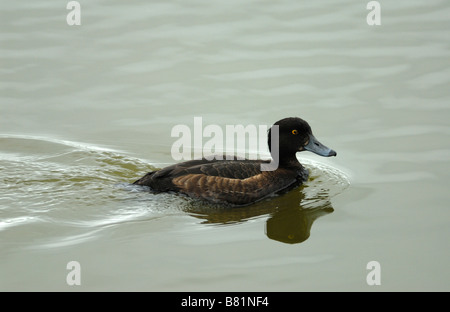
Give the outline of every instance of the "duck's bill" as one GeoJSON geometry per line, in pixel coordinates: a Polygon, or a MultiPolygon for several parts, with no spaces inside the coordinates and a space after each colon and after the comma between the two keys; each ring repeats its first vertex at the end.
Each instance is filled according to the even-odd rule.
{"type": "Polygon", "coordinates": [[[304,146],[304,149],[325,157],[336,156],[337,154],[335,151],[329,148],[321,143],[311,134],[309,136],[309,140],[308,144],[304,146]]]}

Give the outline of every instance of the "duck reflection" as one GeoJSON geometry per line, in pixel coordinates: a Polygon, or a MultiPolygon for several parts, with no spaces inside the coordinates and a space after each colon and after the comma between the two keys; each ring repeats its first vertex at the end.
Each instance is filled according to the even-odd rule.
{"type": "Polygon", "coordinates": [[[203,220],[202,224],[221,224],[223,225],[244,222],[250,219],[265,215],[269,216],[268,217],[265,228],[265,233],[269,239],[272,239],[283,243],[294,244],[303,242],[309,238],[312,225],[317,218],[333,212],[334,210],[329,200],[328,193],[325,189],[317,193],[312,197],[306,198],[305,185],[288,193],[246,207],[232,208],[205,206],[206,204],[194,203],[186,210],[190,215],[203,220]]]}

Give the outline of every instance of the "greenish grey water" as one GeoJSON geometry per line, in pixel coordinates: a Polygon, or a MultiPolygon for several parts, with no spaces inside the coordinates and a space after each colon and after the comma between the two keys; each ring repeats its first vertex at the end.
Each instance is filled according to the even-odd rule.
{"type": "Polygon", "coordinates": [[[66,25],[66,3],[21,1],[2,4],[0,41],[0,290],[52,290],[245,291],[386,291],[449,290],[448,210],[450,83],[449,5],[444,1],[381,2],[381,26],[366,25],[367,3],[350,1],[303,3],[299,1],[138,1],[132,4],[115,1],[81,2],[81,26],[66,25]],[[299,152],[299,160],[311,170],[311,179],[300,189],[246,208],[229,210],[212,207],[169,194],[152,195],[128,184],[148,171],[174,163],[170,151],[174,140],[170,131],[177,123],[192,126],[194,117],[202,117],[204,125],[269,125],[286,116],[299,116],[309,121],[318,140],[339,152],[337,157],[330,159],[299,152]],[[381,264],[381,286],[368,286],[366,264],[374,259],[381,264]],[[68,261],[81,263],[81,286],[69,286],[66,281],[68,261]]]}

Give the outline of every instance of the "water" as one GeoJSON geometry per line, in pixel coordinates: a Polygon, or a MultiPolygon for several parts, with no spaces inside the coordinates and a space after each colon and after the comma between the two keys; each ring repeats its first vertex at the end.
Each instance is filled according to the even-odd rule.
{"type": "Polygon", "coordinates": [[[366,25],[367,3],[350,1],[307,3],[296,1],[192,1],[139,1],[129,5],[118,1],[81,2],[81,26],[67,26],[65,3],[25,1],[2,3],[0,49],[0,290],[286,291],[333,290],[384,291],[449,290],[448,201],[449,156],[450,6],[444,1],[381,2],[381,26],[366,25]],[[298,190],[239,210],[225,210],[168,194],[152,195],[128,184],[148,171],[174,163],[170,151],[175,138],[170,137],[172,127],[181,123],[192,127],[195,117],[202,117],[204,125],[269,125],[287,116],[299,116],[309,121],[318,140],[339,152],[337,158],[327,159],[303,152],[297,156],[311,171],[311,180],[298,190]],[[366,264],[374,259],[381,264],[381,286],[368,286],[366,264]],[[69,286],[66,281],[69,261],[81,263],[81,286],[69,286]]]}

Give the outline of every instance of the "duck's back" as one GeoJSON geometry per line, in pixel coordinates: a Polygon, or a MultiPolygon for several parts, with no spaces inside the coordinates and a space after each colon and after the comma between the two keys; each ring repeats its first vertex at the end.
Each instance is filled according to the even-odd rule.
{"type": "Polygon", "coordinates": [[[307,177],[307,172],[301,167],[293,169],[278,168],[274,171],[261,171],[261,164],[269,161],[255,160],[202,160],[193,160],[167,167],[158,171],[151,172],[135,182],[134,184],[149,186],[153,191],[162,192],[172,191],[183,193],[192,197],[204,199],[215,202],[232,204],[237,206],[250,204],[273,194],[288,190],[302,183],[307,177]]]}

